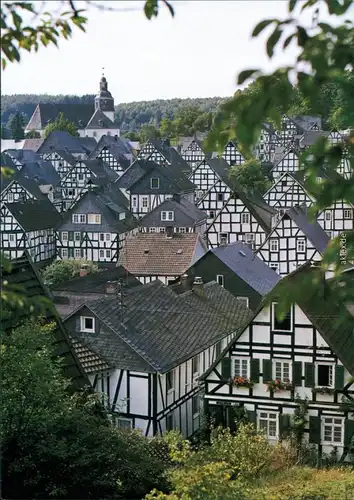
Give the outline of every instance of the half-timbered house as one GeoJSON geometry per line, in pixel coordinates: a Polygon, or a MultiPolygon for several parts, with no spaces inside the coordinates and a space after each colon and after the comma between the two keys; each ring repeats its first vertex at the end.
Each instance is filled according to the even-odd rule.
{"type": "Polygon", "coordinates": [[[127,239],[125,246],[119,257],[119,263],[144,284],[158,279],[165,284],[169,284],[185,273],[188,268],[208,250],[203,239],[199,233],[175,233],[172,226],[167,226],[164,233],[152,233],[140,232],[136,234],[131,238],[127,239]]]}
{"type": "Polygon", "coordinates": [[[340,233],[354,230],[354,204],[341,200],[336,200],[331,206],[320,212],[317,216],[317,222],[326,232],[330,238],[334,238],[340,235],[340,233]]]}
{"type": "Polygon", "coordinates": [[[284,146],[288,146],[292,143],[294,145],[298,142],[301,136],[306,132],[310,130],[318,131],[322,129],[321,118],[315,116],[299,115],[290,117],[283,115],[281,123],[281,130],[276,132],[280,140],[280,144],[284,146]]]}
{"type": "Polygon", "coordinates": [[[279,304],[276,297],[281,297],[285,286],[288,294],[294,286],[303,286],[304,272],[311,280],[313,269],[299,269],[280,282],[272,293],[273,300],[271,304],[262,304],[244,331],[233,340],[203,377],[205,384],[205,409],[218,423],[234,427],[234,410],[246,411],[250,421],[263,431],[271,443],[288,436],[295,409],[307,398],[306,428],[302,437],[304,441],[316,446],[320,455],[334,453],[340,459],[345,459],[349,444],[354,434],[354,422],[352,414],[342,403],[342,396],[353,399],[354,347],[353,324],[354,318],[327,281],[315,288],[311,287],[301,295],[297,293],[298,301],[291,306],[283,320],[279,319],[279,304]]]}
{"type": "Polygon", "coordinates": [[[264,199],[267,204],[277,209],[284,209],[296,206],[305,206],[309,207],[313,205],[314,201],[314,197],[308,193],[304,185],[300,176],[293,172],[289,172],[281,175],[271,187],[263,196],[264,199]]]}
{"type": "Polygon", "coordinates": [[[28,200],[8,204],[2,203],[1,210],[0,224],[1,240],[1,249],[12,259],[21,257],[26,249],[35,263],[42,262],[55,258],[56,246],[54,233],[54,229],[61,219],[60,216],[51,203],[47,200],[28,199],[28,200]]]}
{"type": "Polygon", "coordinates": [[[93,151],[97,144],[96,140],[94,138],[84,137],[76,137],[65,131],[55,130],[46,137],[37,152],[40,155],[49,154],[54,151],[64,151],[70,154],[77,159],[87,159],[90,153],[93,151]]]}
{"type": "Polygon", "coordinates": [[[276,211],[262,200],[257,197],[246,194],[239,184],[234,181],[233,192],[216,215],[214,220],[208,227],[206,233],[209,248],[214,248],[218,245],[232,243],[240,240],[251,246],[254,251],[262,245],[271,229],[272,218],[276,211]]]}
{"type": "Polygon", "coordinates": [[[57,150],[46,153],[43,153],[42,156],[43,159],[51,162],[61,179],[65,177],[66,175],[77,162],[76,158],[71,154],[63,150],[57,150]]]}
{"type": "MultiPolygon", "coordinates": [[[[189,177],[189,179],[196,187],[196,201],[197,203],[216,185],[217,181],[222,181],[223,184],[217,184],[217,187],[220,187],[222,194],[224,183],[226,187],[230,184],[229,177],[230,166],[224,158],[207,158],[200,162],[189,177]]],[[[223,196],[220,196],[218,201],[224,201],[223,196]]],[[[216,208],[209,208],[211,210],[216,208]]]]}
{"type": "Polygon", "coordinates": [[[178,194],[174,194],[173,197],[164,201],[140,220],[140,227],[141,231],[153,233],[165,232],[168,226],[173,227],[174,232],[179,233],[197,233],[204,234],[207,226],[207,214],[195,206],[195,204],[188,201],[183,198],[178,194]]]}
{"type": "Polygon", "coordinates": [[[211,157],[209,153],[205,152],[201,141],[197,139],[192,139],[187,148],[182,151],[181,155],[192,168],[194,168],[207,157],[211,157]]]}
{"type": "Polygon", "coordinates": [[[124,140],[117,136],[114,137],[110,136],[103,136],[98,143],[95,149],[91,153],[89,157],[91,159],[101,159],[120,175],[124,171],[130,166],[134,158],[134,153],[128,141],[124,140]]]}
{"type": "Polygon", "coordinates": [[[271,170],[271,175],[275,181],[283,174],[289,172],[293,173],[299,170],[300,166],[298,153],[292,148],[283,150],[277,151],[276,147],[276,151],[272,161],[274,166],[271,170]],[[278,153],[280,153],[278,157],[278,153]]]}
{"type": "Polygon", "coordinates": [[[267,265],[275,270],[282,276],[284,276],[290,273],[306,262],[315,262],[320,261],[329,241],[329,237],[326,233],[316,221],[311,221],[309,217],[303,209],[299,207],[293,207],[277,214],[278,222],[273,228],[266,239],[258,249],[257,254],[267,265]]]}
{"type": "Polygon", "coordinates": [[[193,203],[195,186],[181,173],[167,166],[161,166],[154,162],[147,160],[136,160],[122,175],[115,183],[129,199],[130,209],[136,216],[141,217],[145,215],[162,203],[165,199],[170,198],[175,194],[179,194],[189,202],[193,203]]]}
{"type": "Polygon", "coordinates": [[[118,174],[101,159],[93,159],[91,160],[79,160],[76,164],[66,175],[61,181],[58,189],[60,193],[60,197],[58,197],[62,205],[62,211],[69,209],[72,204],[79,199],[82,194],[87,191],[89,184],[94,185],[102,185],[112,183],[118,179],[118,174]]]}
{"type": "Polygon", "coordinates": [[[235,141],[229,141],[225,147],[222,156],[230,166],[235,165],[239,165],[243,163],[244,163],[245,159],[241,152],[239,150],[235,141]]]}
{"type": "Polygon", "coordinates": [[[184,158],[177,152],[175,148],[169,146],[166,141],[155,139],[149,139],[144,145],[140,151],[138,156],[138,160],[143,159],[154,162],[159,165],[170,166],[176,173],[179,172],[184,175],[189,176],[191,172],[191,168],[184,158]]]}
{"type": "Polygon", "coordinates": [[[191,266],[187,269],[184,275],[174,283],[170,285],[176,293],[184,293],[186,289],[190,289],[196,277],[201,277],[204,283],[207,283],[214,280],[220,285],[224,287],[238,299],[244,303],[253,311],[257,309],[263,297],[269,293],[280,279],[280,276],[255,255],[249,246],[239,241],[231,244],[214,248],[209,250],[191,266]]]}
{"type": "Polygon", "coordinates": [[[77,353],[95,390],[102,394],[113,421],[119,427],[140,429],[145,436],[161,434],[169,430],[178,429],[185,438],[191,436],[199,429],[201,417],[201,401],[197,379],[208,368],[228,342],[252,316],[249,309],[216,283],[196,284],[193,290],[179,296],[158,281],[129,290],[124,295],[107,297],[86,303],[65,320],[65,325],[72,336],[77,353]]]}
{"type": "Polygon", "coordinates": [[[79,259],[84,259],[96,262],[117,262],[119,254],[128,235],[135,231],[137,227],[137,220],[129,211],[126,198],[118,189],[114,189],[109,186],[104,188],[89,188],[73,206],[70,210],[64,213],[61,223],[56,226],[56,237],[57,259],[64,259],[72,258],[79,259]]]}
{"type": "Polygon", "coordinates": [[[255,155],[257,159],[261,162],[270,162],[275,151],[275,148],[280,145],[280,139],[277,135],[273,127],[270,123],[264,122],[261,128],[259,139],[255,149],[255,155]]]}

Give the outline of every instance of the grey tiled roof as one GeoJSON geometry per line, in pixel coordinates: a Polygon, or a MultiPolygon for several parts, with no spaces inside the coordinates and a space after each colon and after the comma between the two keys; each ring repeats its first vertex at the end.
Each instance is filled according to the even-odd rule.
{"type": "Polygon", "coordinates": [[[44,129],[48,123],[56,120],[60,113],[64,114],[65,118],[74,123],[77,128],[82,129],[85,127],[94,112],[94,108],[93,104],[78,104],[72,103],[68,104],[44,103],[40,103],[35,110],[27,127],[30,130],[37,130],[44,129]]]}
{"type": "Polygon", "coordinates": [[[255,290],[264,297],[278,282],[281,278],[275,271],[271,269],[260,259],[255,255],[248,245],[246,245],[240,241],[235,242],[235,243],[224,246],[220,246],[208,251],[212,253],[236,274],[255,290]]]}
{"type": "Polygon", "coordinates": [[[224,158],[212,158],[206,160],[207,164],[218,176],[227,186],[231,187],[231,184],[229,176],[230,169],[230,165],[228,164],[224,158]]]}
{"type": "Polygon", "coordinates": [[[38,150],[39,154],[45,153],[49,153],[58,150],[64,150],[72,154],[88,154],[94,149],[97,144],[94,138],[84,138],[72,136],[72,135],[65,131],[57,131],[57,130],[50,133],[44,141],[38,150]]]}
{"type": "Polygon", "coordinates": [[[290,217],[308,238],[318,252],[323,253],[327,246],[330,240],[328,235],[318,223],[317,221],[310,221],[308,215],[299,207],[293,207],[285,211],[284,217],[290,217]]]}
{"type": "Polygon", "coordinates": [[[106,116],[100,109],[96,109],[93,115],[89,121],[85,128],[88,129],[117,129],[120,127],[119,126],[106,116]]]}
{"type": "Polygon", "coordinates": [[[207,217],[206,213],[199,209],[193,204],[182,198],[180,200],[172,199],[167,199],[150,212],[143,217],[140,222],[142,227],[164,227],[173,225],[175,227],[192,227],[203,221],[206,221],[207,217]],[[161,211],[174,211],[174,221],[161,221],[161,211]]]}
{"type": "Polygon", "coordinates": [[[26,232],[51,228],[55,228],[61,221],[61,216],[50,201],[46,200],[31,200],[33,199],[22,202],[7,204],[7,207],[17,221],[26,232]]]}
{"type": "Polygon", "coordinates": [[[204,285],[204,294],[201,298],[193,291],[179,296],[157,280],[127,293],[124,299],[123,316],[117,299],[103,299],[86,304],[106,328],[110,329],[114,335],[99,333],[90,343],[90,348],[98,354],[99,350],[108,359],[112,350],[118,351],[115,357],[117,368],[123,365],[132,370],[141,370],[134,359],[129,360],[120,353],[121,341],[145,361],[148,366],[147,370],[165,372],[197,354],[209,346],[228,335],[241,329],[252,315],[251,311],[226,290],[214,282],[204,285]]]}

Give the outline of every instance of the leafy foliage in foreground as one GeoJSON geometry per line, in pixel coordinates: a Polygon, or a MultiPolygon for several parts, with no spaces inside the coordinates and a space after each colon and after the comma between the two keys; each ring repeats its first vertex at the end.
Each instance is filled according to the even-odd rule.
{"type": "Polygon", "coordinates": [[[161,476],[165,466],[156,455],[156,446],[136,431],[123,431],[112,427],[99,401],[99,397],[91,394],[81,393],[70,395],[67,391],[69,381],[62,377],[60,363],[52,361],[52,325],[28,321],[1,340],[0,419],[0,437],[2,445],[2,497],[7,498],[75,498],[79,499],[94,498],[140,497],[154,487],[164,488],[165,483],[161,476]]]}
{"type": "Polygon", "coordinates": [[[254,158],[250,158],[240,165],[236,165],[231,168],[229,174],[231,183],[233,179],[237,181],[249,194],[258,194],[262,195],[271,187],[271,183],[262,170],[260,162],[254,158]]]}
{"type": "Polygon", "coordinates": [[[65,131],[72,135],[73,136],[79,136],[78,132],[76,128],[75,124],[66,119],[63,113],[59,113],[59,114],[56,119],[45,127],[44,136],[47,137],[49,136],[51,132],[56,131],[65,131]]]}
{"type": "Polygon", "coordinates": [[[79,276],[81,267],[84,265],[88,274],[92,274],[100,271],[99,267],[94,262],[83,259],[70,259],[66,260],[57,260],[42,270],[42,276],[45,284],[52,286],[69,280],[79,276]]]}

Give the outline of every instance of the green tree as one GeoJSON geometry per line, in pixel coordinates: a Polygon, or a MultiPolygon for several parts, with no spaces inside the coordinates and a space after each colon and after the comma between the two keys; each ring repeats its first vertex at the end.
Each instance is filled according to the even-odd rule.
{"type": "Polygon", "coordinates": [[[51,359],[53,349],[52,324],[28,321],[2,338],[1,346],[0,411],[0,425],[2,480],[2,497],[7,498],[75,498],[79,499],[128,497],[133,494],[140,497],[157,485],[165,487],[161,476],[165,466],[154,456],[155,449],[149,441],[136,431],[123,431],[112,427],[97,395],[86,393],[69,394],[67,390],[69,381],[62,376],[60,362],[51,359]]]}
{"type": "Polygon", "coordinates": [[[141,127],[139,135],[141,143],[145,143],[148,139],[156,139],[160,138],[160,133],[158,129],[152,124],[146,124],[141,127]]]}
{"type": "Polygon", "coordinates": [[[23,139],[24,139],[24,120],[22,114],[18,113],[16,113],[11,120],[10,125],[10,126],[12,137],[15,141],[19,141],[23,139]]]}
{"type": "Polygon", "coordinates": [[[229,172],[231,182],[233,179],[239,183],[249,194],[258,194],[262,195],[271,187],[271,183],[268,177],[264,173],[261,166],[260,162],[254,158],[250,158],[240,165],[236,165],[232,167],[229,172]]]}
{"type": "Polygon", "coordinates": [[[159,132],[160,132],[161,137],[167,138],[171,139],[171,138],[175,137],[176,132],[175,130],[174,121],[166,117],[164,117],[161,121],[159,132]]]}
{"type": "MultiPolygon", "coordinates": [[[[334,87],[345,100],[339,115],[351,121],[354,108],[354,93],[350,91],[352,87],[352,73],[354,65],[354,25],[352,13],[353,0],[308,0],[304,3],[297,0],[289,0],[288,5],[289,15],[287,19],[279,20],[275,18],[262,21],[254,29],[252,34],[255,38],[266,29],[272,28],[266,43],[266,50],[269,58],[273,57],[276,48],[285,51],[292,43],[298,50],[298,54],[293,64],[278,68],[272,74],[264,74],[258,69],[248,69],[241,72],[238,77],[238,83],[243,84],[251,79],[255,79],[258,90],[252,95],[246,92],[238,92],[228,101],[221,105],[208,138],[207,145],[210,149],[216,148],[221,151],[226,139],[231,139],[236,135],[238,142],[246,154],[251,154],[252,148],[257,141],[262,123],[270,118],[280,130],[282,114],[281,110],[291,108],[294,92],[291,82],[296,78],[296,85],[308,109],[315,110],[318,105],[319,89],[324,86],[330,95],[334,87]],[[315,13],[313,25],[310,29],[295,12],[315,13]],[[333,18],[328,22],[321,22],[322,6],[326,6],[328,13],[333,18]]],[[[316,144],[300,156],[300,167],[306,170],[308,182],[315,186],[319,168],[325,165],[329,173],[337,169],[341,161],[346,159],[354,169],[354,139],[352,135],[344,139],[343,144],[331,146],[323,137],[319,138],[316,144]]],[[[342,273],[344,263],[348,263],[354,261],[354,231],[346,231],[345,237],[338,237],[327,246],[321,265],[323,274],[329,267],[335,271],[335,279],[338,283],[344,280],[342,273]]],[[[330,206],[337,200],[354,200],[354,176],[336,181],[335,190],[330,180],[325,180],[317,191],[317,200],[312,209],[312,215],[330,206]]],[[[302,286],[298,285],[296,293],[285,293],[282,299],[284,309],[301,294],[302,286]]],[[[354,299],[354,290],[353,281],[347,285],[341,295],[345,302],[351,303],[354,299]]],[[[341,122],[336,112],[332,118],[341,122]]]]}
{"type": "Polygon", "coordinates": [[[99,267],[95,263],[91,261],[87,261],[83,259],[70,259],[66,260],[57,260],[42,270],[42,274],[43,282],[47,285],[53,286],[68,280],[80,276],[80,270],[84,265],[88,274],[92,274],[96,273],[100,271],[99,267]]]}
{"type": "Polygon", "coordinates": [[[25,138],[32,139],[41,138],[40,133],[35,130],[32,130],[27,133],[26,132],[25,138]]]}
{"type": "Polygon", "coordinates": [[[57,117],[54,122],[50,123],[45,127],[44,134],[45,137],[48,137],[49,134],[54,131],[65,131],[74,136],[79,136],[77,129],[74,123],[71,122],[67,119],[65,117],[63,113],[59,113],[57,117]]]}

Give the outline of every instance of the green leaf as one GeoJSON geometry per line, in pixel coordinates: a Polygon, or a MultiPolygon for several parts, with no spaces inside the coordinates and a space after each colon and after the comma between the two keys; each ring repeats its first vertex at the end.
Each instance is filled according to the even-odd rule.
{"type": "Polygon", "coordinates": [[[309,38],[309,37],[306,30],[303,27],[299,26],[298,26],[297,30],[297,34],[298,44],[300,47],[304,47],[305,44],[309,38]]]}
{"type": "Polygon", "coordinates": [[[289,13],[291,13],[294,9],[296,6],[298,0],[290,0],[289,2],[288,9],[289,13]]]}
{"type": "Polygon", "coordinates": [[[286,39],[283,44],[283,49],[286,49],[291,42],[295,36],[294,32],[293,34],[289,35],[286,39]]]}
{"type": "Polygon", "coordinates": [[[238,77],[237,83],[240,85],[242,84],[253,75],[259,71],[260,70],[253,69],[249,69],[251,70],[245,70],[240,73],[238,77]]]}
{"type": "Polygon", "coordinates": [[[282,30],[280,30],[278,26],[277,26],[272,34],[269,38],[266,45],[267,54],[271,59],[272,55],[273,57],[274,49],[280,38],[282,34],[282,30]]]}
{"type": "Polygon", "coordinates": [[[147,0],[144,7],[144,11],[147,18],[150,20],[153,16],[156,17],[158,13],[158,9],[157,0],[147,0]]]}
{"type": "Polygon", "coordinates": [[[17,30],[20,30],[22,22],[22,18],[14,11],[11,12],[11,13],[14,24],[17,30]]]}
{"type": "Polygon", "coordinates": [[[256,37],[257,36],[268,26],[274,22],[278,22],[277,21],[276,19],[268,19],[270,20],[265,20],[259,23],[254,29],[252,33],[252,37],[256,37]]]}

